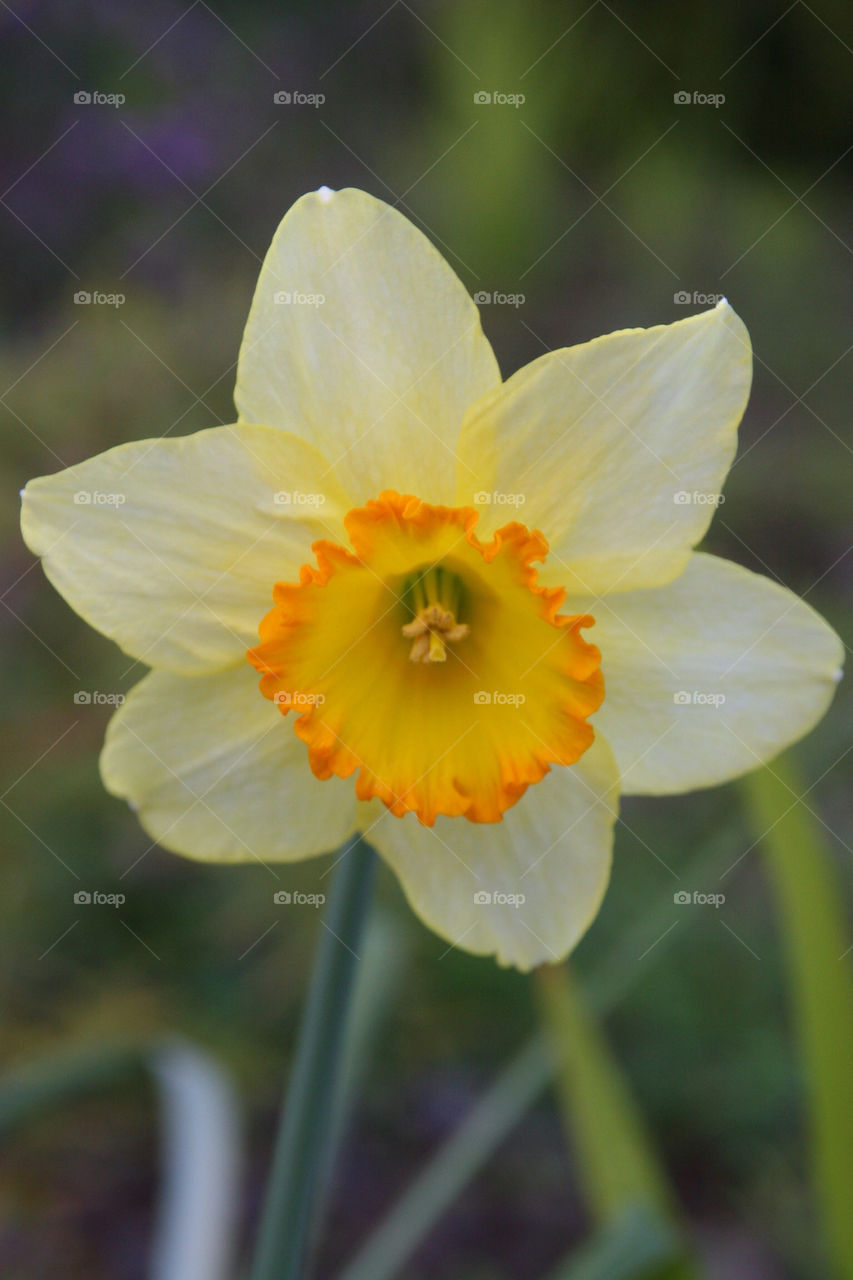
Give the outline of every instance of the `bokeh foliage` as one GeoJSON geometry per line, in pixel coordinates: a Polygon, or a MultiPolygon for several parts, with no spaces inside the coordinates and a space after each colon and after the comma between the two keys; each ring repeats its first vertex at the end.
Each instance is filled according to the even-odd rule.
{"type": "MultiPolygon", "coordinates": [[[[76,690],[125,691],[143,672],[76,618],[45,582],[18,538],[15,493],[27,479],[120,442],[232,420],[233,363],[259,263],[279,218],[295,197],[318,184],[363,186],[420,220],[471,289],[525,294],[522,307],[484,307],[484,323],[506,373],[550,347],[687,314],[675,293],[727,294],[752,331],[757,367],[739,455],[707,546],[799,590],[846,635],[851,617],[849,375],[851,215],[848,124],[853,108],[853,28],[845,5],[718,4],[710,8],[557,3],[237,4],[36,1],[0,17],[8,65],[0,82],[5,208],[0,213],[5,272],[0,294],[5,566],[3,893],[0,897],[0,976],[7,1062],[101,1039],[178,1031],[210,1048],[231,1069],[249,1105],[251,1163],[244,1217],[254,1220],[279,1095],[283,1047],[291,1045],[318,925],[313,912],[277,912],[264,869],[200,867],[157,849],[99,782],[96,759],[109,710],[73,703],[76,690]],[[127,894],[122,911],[73,904],[77,887],[127,894]],[[74,306],[76,289],[124,292],[118,309],[74,306]],[[126,93],[119,109],[74,104],[78,88],[126,93]],[[326,93],[322,108],[276,106],[278,89],[326,93]],[[472,97],[479,90],[526,94],[523,107],[477,107],[472,97]],[[721,107],[674,104],[679,90],[726,95],[721,107]]],[[[807,1278],[824,1275],[803,1149],[803,1086],[788,1010],[783,948],[750,826],[731,787],[669,801],[626,803],[606,908],[576,956],[581,978],[617,955],[632,981],[607,1026],[699,1245],[722,1275],[807,1278]],[[723,910],[674,908],[667,952],[621,945],[680,888],[726,892],[723,910]],[[713,837],[728,843],[732,870],[721,883],[691,885],[679,878],[692,853],[713,837]]],[[[412,919],[393,880],[382,877],[379,898],[411,940],[406,987],[382,1033],[337,1183],[321,1274],[330,1275],[537,1021],[528,981],[446,947],[412,919]]],[[[155,1184],[151,1099],[145,1091],[118,1090],[20,1133],[1,1159],[0,1268],[8,1276],[141,1278],[155,1184]]],[[[529,1115],[418,1254],[411,1280],[513,1280],[545,1274],[588,1229],[551,1100],[529,1115]]],[[[850,903],[849,699],[843,685],[829,717],[796,753],[850,903]]],[[[286,869],[286,888],[320,890],[325,863],[286,869]]]]}

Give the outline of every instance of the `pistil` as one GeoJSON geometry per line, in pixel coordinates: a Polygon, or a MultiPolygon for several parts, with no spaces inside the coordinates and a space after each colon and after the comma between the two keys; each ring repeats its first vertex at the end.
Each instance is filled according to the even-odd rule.
{"type": "Polygon", "coordinates": [[[438,566],[418,576],[412,585],[410,598],[415,610],[415,618],[401,628],[404,637],[413,641],[409,657],[412,662],[430,663],[446,661],[446,644],[458,642],[468,636],[470,628],[456,619],[459,592],[455,575],[446,573],[438,566]]]}

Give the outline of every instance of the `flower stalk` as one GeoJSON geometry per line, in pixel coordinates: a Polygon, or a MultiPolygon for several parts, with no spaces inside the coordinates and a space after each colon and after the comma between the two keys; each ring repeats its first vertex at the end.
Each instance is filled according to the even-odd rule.
{"type": "Polygon", "coordinates": [[[324,917],[315,966],[299,1036],[294,1065],[284,1104],[250,1280],[296,1280],[304,1275],[316,1232],[334,1153],[335,1124],[341,1087],[345,1075],[343,1054],[359,956],[375,872],[375,856],[372,848],[357,835],[346,845],[335,868],[329,903],[324,917]]]}

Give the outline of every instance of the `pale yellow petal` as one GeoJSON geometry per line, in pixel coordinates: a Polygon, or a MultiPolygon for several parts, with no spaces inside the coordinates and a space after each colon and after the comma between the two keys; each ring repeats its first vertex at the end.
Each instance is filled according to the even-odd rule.
{"type": "Polygon", "coordinates": [[[385,814],[366,834],[399,877],[412,908],[447,944],[435,944],[439,956],[451,947],[480,954],[494,955],[500,963],[524,970],[564,958],[588,928],[597,913],[608,882],[611,858],[612,830],[616,815],[618,782],[614,760],[604,740],[600,736],[576,765],[567,768],[556,766],[495,824],[477,824],[456,818],[439,817],[432,828],[420,825],[412,814],[401,819],[385,814]]]}
{"type": "Polygon", "coordinates": [[[594,603],[570,598],[565,609],[590,608],[597,620],[590,634],[601,651],[606,693],[594,722],[612,745],[626,793],[665,794],[718,784],[761,765],[808,732],[826,712],[839,678],[844,649],[836,634],[811,607],[779,584],[730,562],[700,553],[693,555],[684,575],[662,588],[615,595],[594,603]]]}
{"type": "Polygon", "coordinates": [[[311,541],[323,537],[340,538],[348,499],[333,480],[323,456],[303,440],[270,427],[227,426],[185,436],[124,444],[57,474],[30,481],[23,494],[22,529],[28,547],[42,558],[47,576],[76,612],[133,656],[151,666],[187,673],[213,670],[242,660],[246,647],[256,641],[258,624],[270,606],[275,581],[298,578],[299,567],[311,558],[311,541]]]}
{"type": "Polygon", "coordinates": [[[546,354],[518,372],[499,390],[471,408],[460,439],[459,501],[478,501],[487,527],[513,517],[545,533],[551,548],[545,580],[565,584],[569,590],[593,593],[662,584],[678,574],[710,522],[721,486],[735,453],[737,428],[747,401],[751,378],[751,349],[746,329],[727,303],[712,310],[669,325],[614,333],[585,344],[546,354]],[[481,468],[480,494],[473,494],[469,468],[481,468]]]}
{"type": "Polygon", "coordinates": [[[334,850],[355,830],[356,801],[351,783],[335,779],[320,783],[309,771],[304,745],[295,737],[291,723],[257,690],[257,673],[246,664],[207,676],[178,676],[165,672],[152,672],[139,683],[110,722],[100,764],[104,784],[110,792],[130,802],[148,834],[166,848],[199,860],[272,862],[296,860],[334,850]]]}
{"type": "Polygon", "coordinates": [[[396,209],[356,189],[316,192],[299,199],[280,224],[261,271],[240,354],[235,397],[241,420],[283,427],[315,442],[329,458],[347,489],[359,504],[389,487],[418,494],[430,502],[453,502],[457,445],[463,415],[471,403],[501,381],[494,355],[481,329],[478,311],[461,282],[427,238],[396,209]]]}

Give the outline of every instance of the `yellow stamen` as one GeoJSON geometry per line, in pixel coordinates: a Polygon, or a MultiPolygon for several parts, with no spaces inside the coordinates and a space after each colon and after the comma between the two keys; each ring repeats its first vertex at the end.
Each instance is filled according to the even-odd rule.
{"type": "Polygon", "coordinates": [[[469,633],[469,625],[457,623],[452,611],[445,609],[438,603],[432,603],[420,609],[414,620],[401,628],[404,637],[413,639],[413,644],[409,656],[411,661],[427,663],[446,661],[446,645],[465,638],[469,633]]]}

